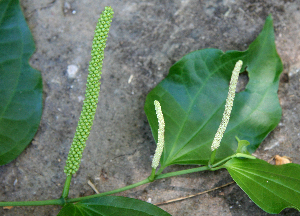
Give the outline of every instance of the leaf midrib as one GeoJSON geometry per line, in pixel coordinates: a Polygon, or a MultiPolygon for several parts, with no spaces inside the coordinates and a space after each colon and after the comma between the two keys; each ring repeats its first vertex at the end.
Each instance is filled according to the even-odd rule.
{"type": "MultiPolygon", "coordinates": [[[[179,134],[180,136],[181,132],[186,124],[187,123],[187,119],[192,109],[191,108],[193,107],[196,100],[198,96],[202,91],[204,87],[207,82],[219,69],[220,68],[229,63],[230,61],[227,61],[222,64],[214,71],[208,76],[203,85],[203,87],[201,87],[192,101],[191,105],[189,108],[186,116],[178,134],[175,141],[171,151],[169,155],[174,151],[174,147],[177,143],[179,139],[179,134]]],[[[176,155],[175,153],[169,161],[173,161],[173,160],[180,152],[199,132],[203,127],[205,127],[211,118],[213,118],[216,113],[224,106],[225,100],[216,110],[206,121],[194,134],[181,148],[177,150],[176,155]]],[[[231,61],[233,61],[241,58],[237,58],[232,60],[231,61]]],[[[169,165],[167,162],[165,166],[167,166],[169,165]]],[[[206,65],[206,63],[204,60],[204,64],[206,65]]],[[[223,53],[223,55],[225,54],[227,53],[223,53]]],[[[204,143],[205,144],[209,142],[204,143]]],[[[175,101],[177,102],[176,99],[175,101]]],[[[179,103],[178,105],[180,106],[179,103]]]]}
{"type": "MultiPolygon", "coordinates": [[[[205,85],[210,78],[225,64],[222,64],[211,73],[207,77],[204,81],[203,85],[202,86],[197,93],[192,101],[192,102],[188,109],[187,115],[185,115],[185,117],[183,121],[184,122],[181,127],[175,139],[175,141],[171,150],[170,151],[169,156],[174,152],[174,149],[179,139],[179,137],[183,129],[187,122],[188,117],[196,100],[196,99],[198,96],[202,91],[206,85],[205,85]]],[[[171,159],[173,159],[178,153],[178,152],[183,148],[179,149],[175,155],[173,155],[171,159]]],[[[208,68],[206,62],[207,56],[203,62],[205,64],[206,68],[208,68]]],[[[165,166],[169,165],[168,164],[167,161],[169,160],[167,159],[165,163],[166,164],[165,166]]],[[[183,147],[188,143],[189,143],[190,140],[183,146],[183,147]]],[[[178,105],[179,106],[180,106],[176,100],[175,100],[178,105]]],[[[184,84],[185,88],[187,87],[184,84]]],[[[187,60],[184,64],[186,64],[187,60]]],[[[227,65],[227,62],[226,63],[227,65]]]]}
{"type": "MultiPolygon", "coordinates": [[[[244,119],[244,121],[248,120],[251,115],[257,110],[256,108],[260,106],[263,101],[263,99],[264,99],[266,95],[269,91],[266,91],[264,95],[263,94],[262,98],[258,104],[253,110],[252,108],[252,112],[249,113],[244,119]]],[[[241,122],[237,124],[233,127],[229,129],[231,130],[226,130],[224,134],[224,135],[228,133],[229,133],[234,130],[244,122],[241,122]]],[[[213,141],[211,140],[208,141],[196,147],[191,150],[186,152],[185,154],[186,154],[199,148],[202,146],[206,145],[208,143],[213,141]]],[[[191,141],[199,132],[203,127],[201,127],[189,141],[191,141]]],[[[180,150],[181,150],[190,142],[187,142],[177,153],[172,159],[177,155],[179,154],[180,150]]],[[[207,121],[206,122],[204,126],[207,124],[209,120],[207,121]]],[[[221,105],[218,110],[223,107],[221,105]]],[[[222,104],[223,106],[225,102],[223,102],[222,104]]],[[[213,114],[212,117],[214,116],[213,114]]]]}

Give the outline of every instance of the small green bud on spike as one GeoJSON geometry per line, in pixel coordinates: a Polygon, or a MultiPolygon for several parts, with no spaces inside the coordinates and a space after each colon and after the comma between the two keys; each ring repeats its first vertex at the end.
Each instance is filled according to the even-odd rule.
{"type": "Polygon", "coordinates": [[[113,11],[111,7],[105,7],[105,10],[102,12],[97,24],[93,41],[92,49],[91,54],[92,57],[88,67],[89,74],[87,79],[85,99],[83,103],[83,106],[74,138],[68,156],[64,170],[67,176],[70,175],[75,174],[79,168],[83,151],[86,145],[87,140],[92,126],[97,106],[100,87],[101,72],[104,54],[104,48],[106,45],[106,38],[108,34],[111,21],[113,17],[113,11]],[[102,26],[103,21],[105,25],[102,26]]]}
{"type": "Polygon", "coordinates": [[[235,95],[235,92],[240,71],[242,67],[243,62],[240,59],[236,64],[232,73],[231,80],[230,80],[228,96],[226,100],[225,109],[221,123],[218,129],[211,146],[211,151],[217,150],[220,145],[224,133],[227,127],[230,118],[231,110],[232,112],[233,103],[235,95]]]}
{"type": "Polygon", "coordinates": [[[161,156],[163,151],[164,145],[164,138],[165,124],[163,115],[159,101],[155,100],[154,102],[156,113],[158,120],[159,127],[158,132],[158,139],[157,146],[152,162],[152,168],[156,169],[158,167],[161,156]]]}

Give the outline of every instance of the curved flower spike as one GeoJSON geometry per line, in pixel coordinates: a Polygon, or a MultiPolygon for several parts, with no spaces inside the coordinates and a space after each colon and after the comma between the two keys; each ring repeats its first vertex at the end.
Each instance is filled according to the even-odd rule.
{"type": "Polygon", "coordinates": [[[159,101],[155,100],[154,102],[156,113],[158,120],[159,127],[158,132],[158,139],[157,146],[152,162],[152,168],[155,169],[158,167],[161,156],[163,151],[164,145],[164,138],[165,124],[163,115],[159,101]]]}
{"type": "Polygon", "coordinates": [[[103,59],[104,59],[104,49],[106,45],[106,42],[110,25],[112,21],[113,15],[113,11],[111,7],[105,7],[105,10],[102,12],[97,24],[94,36],[91,54],[92,57],[89,66],[88,70],[89,72],[87,80],[86,88],[86,92],[82,110],[70,150],[68,156],[64,170],[67,176],[70,175],[75,174],[79,168],[82,156],[83,151],[85,147],[93,122],[97,106],[99,93],[100,89],[100,82],[103,59]]]}
{"type": "Polygon", "coordinates": [[[228,96],[226,100],[225,109],[221,123],[216,133],[213,141],[211,147],[211,151],[217,150],[219,146],[222,139],[230,118],[231,110],[232,112],[233,103],[235,95],[235,92],[240,71],[242,67],[243,62],[240,59],[236,64],[232,73],[232,74],[230,82],[228,96]]]}

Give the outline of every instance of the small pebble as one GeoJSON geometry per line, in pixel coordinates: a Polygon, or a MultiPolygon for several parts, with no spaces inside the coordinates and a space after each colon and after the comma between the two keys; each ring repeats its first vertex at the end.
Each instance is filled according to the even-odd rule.
{"type": "Polygon", "coordinates": [[[68,65],[67,71],[69,79],[70,78],[75,78],[76,76],[77,71],[78,73],[78,67],[75,65],[68,65]]]}

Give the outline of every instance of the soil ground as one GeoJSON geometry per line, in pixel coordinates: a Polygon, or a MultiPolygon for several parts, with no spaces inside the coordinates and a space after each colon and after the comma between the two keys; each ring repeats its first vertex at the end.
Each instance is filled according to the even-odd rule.
{"type": "MultiPolygon", "coordinates": [[[[178,1],[104,0],[100,1],[88,0],[22,0],[21,5],[36,43],[36,51],[30,62],[33,67],[41,71],[44,85],[44,107],[40,127],[33,141],[16,160],[0,168],[0,193],[1,201],[55,199],[60,196],[65,179],[63,169],[80,113],[83,99],[93,32],[99,15],[105,6],[112,6],[115,12],[106,48],[99,104],[93,128],[85,150],[80,170],[72,180],[70,194],[70,198],[95,194],[87,183],[89,179],[100,192],[114,189],[134,183],[147,177],[151,171],[151,157],[155,150],[155,144],[143,108],[147,93],[153,88],[166,76],[171,65],[189,52],[205,48],[217,48],[223,50],[244,50],[258,36],[269,13],[273,14],[277,48],[284,65],[284,70],[280,81],[279,94],[283,115],[280,123],[261,145],[255,154],[259,158],[266,160],[277,154],[291,157],[294,163],[300,163],[299,127],[300,109],[300,0],[184,0],[178,1]]],[[[268,215],[255,205],[235,183],[225,188],[186,200],[160,206],[174,216],[195,215],[268,215]]],[[[118,194],[155,203],[200,192],[233,181],[225,169],[215,172],[203,172],[161,180],[118,194]]],[[[21,215],[49,216],[56,215],[62,207],[56,206],[42,206],[40,207],[15,207],[10,210],[0,209],[0,215],[10,216],[21,215]]],[[[286,209],[279,215],[300,215],[296,210],[286,209]]],[[[179,170],[181,166],[171,166],[168,170],[179,170]]]]}

